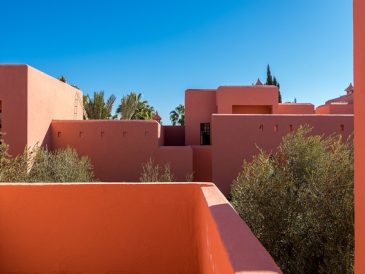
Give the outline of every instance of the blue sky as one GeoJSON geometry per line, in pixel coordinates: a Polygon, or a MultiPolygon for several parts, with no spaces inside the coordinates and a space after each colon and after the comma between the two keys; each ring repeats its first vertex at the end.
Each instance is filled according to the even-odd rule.
{"type": "Polygon", "coordinates": [[[103,90],[108,94],[115,94],[119,98],[131,91],[137,91],[157,109],[167,125],[170,110],[184,101],[184,90],[188,88],[215,88],[221,85],[245,85],[253,83],[259,76],[264,82],[267,64],[271,65],[273,74],[278,78],[282,88],[283,101],[313,102],[317,106],[330,98],[340,95],[352,79],[352,1],[348,0],[205,0],[165,1],[161,0],[147,1],[130,0],[126,1],[79,1],[75,0],[53,1],[0,1],[0,63],[26,63],[56,77],[64,75],[68,81],[77,85],[87,94],[97,90],[103,90]]]}

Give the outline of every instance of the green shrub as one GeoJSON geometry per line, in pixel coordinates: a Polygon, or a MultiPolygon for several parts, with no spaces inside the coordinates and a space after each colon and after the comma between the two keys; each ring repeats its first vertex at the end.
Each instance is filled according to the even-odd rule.
{"type": "Polygon", "coordinates": [[[149,159],[146,163],[142,164],[142,172],[140,178],[140,182],[171,182],[175,181],[174,176],[170,168],[169,164],[164,165],[164,167],[159,166],[159,165],[154,163],[153,159],[149,159]]]}
{"type": "Polygon", "coordinates": [[[270,155],[262,151],[249,163],[244,162],[243,169],[233,184],[231,192],[232,204],[254,233],[274,258],[284,273],[353,273],[354,251],[354,239],[353,156],[353,148],[351,140],[344,142],[340,136],[323,137],[309,135],[311,130],[307,127],[301,127],[299,130],[285,137],[275,153],[270,155]]]}
{"type": "Polygon", "coordinates": [[[28,180],[30,182],[91,182],[95,180],[90,161],[87,157],[79,157],[76,151],[69,147],[68,148],[54,151],[49,151],[44,148],[39,148],[34,158],[32,167],[29,173],[28,180]]]}
{"type": "Polygon", "coordinates": [[[27,158],[28,151],[24,151],[24,153],[14,158],[11,157],[8,152],[9,146],[3,143],[0,146],[0,182],[24,182],[27,180],[29,168],[27,158]]]}
{"type": "Polygon", "coordinates": [[[79,157],[74,149],[70,148],[62,149],[63,150],[49,151],[48,149],[36,147],[32,149],[26,149],[23,154],[13,158],[8,154],[8,145],[2,144],[0,147],[0,182],[89,182],[94,181],[94,176],[90,162],[87,157],[79,157]]]}

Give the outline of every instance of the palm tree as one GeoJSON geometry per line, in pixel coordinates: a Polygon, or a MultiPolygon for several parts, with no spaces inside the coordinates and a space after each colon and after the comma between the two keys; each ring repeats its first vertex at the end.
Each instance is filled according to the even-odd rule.
{"type": "Polygon", "coordinates": [[[172,125],[184,125],[185,115],[185,109],[184,105],[180,104],[174,110],[170,112],[170,119],[172,123],[172,125]]]}
{"type": "Polygon", "coordinates": [[[138,103],[137,109],[134,116],[135,119],[144,120],[152,120],[154,116],[156,113],[153,106],[150,106],[147,101],[143,101],[138,103]]]}
{"type": "Polygon", "coordinates": [[[92,98],[88,95],[83,97],[83,102],[85,111],[89,119],[110,119],[112,116],[112,108],[116,98],[113,94],[105,102],[104,95],[104,91],[100,91],[98,92],[94,92],[93,98],[92,98]]]}
{"type": "Polygon", "coordinates": [[[142,101],[142,95],[141,93],[131,92],[131,93],[127,95],[122,98],[121,103],[118,107],[116,112],[120,117],[120,119],[125,120],[152,120],[156,112],[155,111],[153,107],[149,105],[147,101],[142,101]]]}

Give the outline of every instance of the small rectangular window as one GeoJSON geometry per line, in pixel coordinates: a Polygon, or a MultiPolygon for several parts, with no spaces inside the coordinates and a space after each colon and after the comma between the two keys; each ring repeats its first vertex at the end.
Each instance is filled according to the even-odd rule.
{"type": "Polygon", "coordinates": [[[200,144],[203,145],[209,145],[211,144],[210,131],[210,123],[201,123],[200,126],[200,144]]]}

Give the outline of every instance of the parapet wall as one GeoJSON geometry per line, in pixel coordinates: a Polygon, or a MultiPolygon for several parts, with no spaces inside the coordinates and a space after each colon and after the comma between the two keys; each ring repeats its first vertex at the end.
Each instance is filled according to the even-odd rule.
{"type": "Polygon", "coordinates": [[[280,270],[265,249],[215,186],[211,184],[123,184],[119,183],[45,184],[0,184],[0,273],[180,273],[184,274],[199,273],[206,274],[223,273],[227,274],[242,273],[266,273],[279,274],[280,270]]]}
{"type": "Polygon", "coordinates": [[[224,194],[228,195],[230,191],[230,185],[242,169],[242,164],[244,159],[250,161],[253,155],[259,154],[259,148],[268,152],[273,151],[280,143],[283,137],[300,126],[306,124],[313,128],[312,134],[325,135],[336,133],[342,134],[345,138],[354,132],[353,115],[213,115],[212,122],[212,171],[213,181],[224,194]]]}
{"type": "Polygon", "coordinates": [[[316,114],[352,114],[354,113],[354,109],[353,104],[327,104],[325,105],[324,105],[317,107],[316,112],[316,114]]]}
{"type": "Polygon", "coordinates": [[[315,109],[313,104],[307,103],[286,103],[282,104],[278,104],[278,114],[313,114],[315,113],[315,109]]]}
{"type": "Polygon", "coordinates": [[[68,146],[75,148],[79,155],[86,156],[90,158],[95,169],[95,173],[99,180],[110,182],[111,181],[138,181],[142,172],[142,164],[146,163],[150,158],[160,165],[169,164],[178,181],[185,181],[187,175],[192,173],[192,151],[190,147],[160,147],[161,129],[160,124],[155,121],[141,121],[90,120],[86,121],[53,121],[51,126],[52,132],[52,149],[64,148],[68,146]]]}
{"type": "MultiPolygon", "coordinates": [[[[278,88],[275,86],[223,86],[218,88],[216,93],[217,99],[217,104],[218,108],[216,113],[221,114],[233,114],[233,106],[244,106],[257,107],[258,111],[252,112],[252,108],[250,112],[260,114],[263,107],[270,109],[270,113],[277,113],[278,103],[278,88]]],[[[264,113],[266,114],[266,109],[264,113]]]]}

